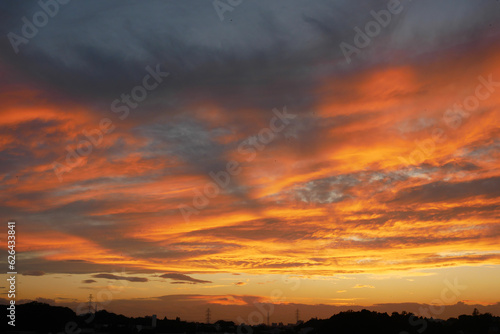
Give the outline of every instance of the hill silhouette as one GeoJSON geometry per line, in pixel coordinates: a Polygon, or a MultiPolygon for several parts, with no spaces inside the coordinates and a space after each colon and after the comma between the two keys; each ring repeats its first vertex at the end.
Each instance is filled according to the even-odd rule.
{"type": "Polygon", "coordinates": [[[419,317],[407,312],[387,314],[366,310],[341,312],[326,319],[313,318],[306,322],[291,326],[281,326],[269,327],[263,324],[255,326],[237,325],[231,321],[220,320],[212,324],[182,321],[178,318],[174,319],[156,319],[156,327],[152,327],[152,317],[128,317],[103,310],[97,312],[78,315],[72,310],[66,307],[56,306],[38,302],[30,302],[16,306],[16,324],[15,328],[3,322],[2,333],[14,333],[24,331],[29,331],[39,333],[124,333],[245,333],[291,333],[312,334],[321,333],[350,334],[373,333],[396,334],[436,334],[500,334],[500,317],[495,317],[488,313],[480,314],[476,309],[472,315],[462,315],[457,318],[450,318],[446,320],[419,317]]]}
{"type": "Polygon", "coordinates": [[[447,320],[419,317],[403,311],[401,314],[394,312],[390,316],[386,313],[379,313],[364,309],[357,312],[352,311],[342,312],[324,320],[312,319],[301,325],[300,328],[309,329],[308,333],[331,333],[342,334],[365,333],[404,334],[408,333],[415,334],[419,334],[423,333],[428,334],[454,334],[459,333],[464,334],[471,333],[500,333],[500,317],[493,317],[490,313],[483,314],[479,314],[476,309],[474,315],[462,315],[457,318],[450,318],[447,320]]]}

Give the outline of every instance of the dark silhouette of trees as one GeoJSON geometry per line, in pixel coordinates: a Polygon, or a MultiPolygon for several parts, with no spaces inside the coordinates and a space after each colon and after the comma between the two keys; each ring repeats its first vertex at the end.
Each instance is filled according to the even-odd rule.
{"type": "Polygon", "coordinates": [[[305,332],[312,334],[322,333],[349,334],[381,333],[386,334],[485,334],[500,333],[500,317],[493,316],[489,313],[482,314],[476,309],[469,315],[464,315],[446,320],[419,317],[404,311],[400,313],[395,312],[391,314],[374,312],[368,310],[340,312],[327,319],[312,318],[308,321],[297,326],[284,326],[276,328],[270,328],[264,324],[248,327],[244,330],[238,331],[238,326],[232,321],[219,320],[212,324],[197,323],[183,321],[178,317],[174,320],[170,320],[165,317],[157,320],[155,329],[151,327],[153,317],[128,317],[102,310],[92,314],[77,315],[71,309],[64,307],[59,307],[37,302],[31,302],[16,306],[16,328],[8,327],[6,320],[2,326],[2,334],[11,331],[33,331],[39,333],[60,333],[65,331],[65,327],[71,322],[75,325],[70,333],[78,333],[80,329],[86,329],[90,328],[98,332],[107,333],[136,334],[140,325],[140,334],[157,333],[239,333],[279,333],[283,334],[305,332]]]}
{"type": "Polygon", "coordinates": [[[312,319],[300,326],[302,328],[314,328],[309,334],[318,333],[355,334],[373,333],[394,334],[454,334],[458,333],[467,334],[479,334],[500,333],[500,317],[493,317],[490,313],[482,314],[475,310],[472,316],[466,315],[462,315],[458,318],[451,318],[447,320],[431,319],[416,316],[410,313],[404,311],[400,314],[394,311],[390,316],[386,313],[373,312],[365,309],[358,312],[349,311],[340,313],[333,316],[328,319],[322,320],[312,319]]]}
{"type": "Polygon", "coordinates": [[[77,317],[74,311],[68,308],[64,307],[51,306],[47,304],[34,301],[28,303],[16,305],[16,315],[15,328],[8,325],[6,320],[1,322],[4,329],[9,330],[38,331],[42,332],[55,331],[64,331],[66,323],[72,321],[77,322],[77,317]]]}

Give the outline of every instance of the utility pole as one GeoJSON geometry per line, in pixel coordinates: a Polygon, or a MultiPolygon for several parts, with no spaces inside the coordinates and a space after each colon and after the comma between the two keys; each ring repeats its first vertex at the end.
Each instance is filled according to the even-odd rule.
{"type": "Polygon", "coordinates": [[[267,315],[267,326],[270,326],[270,315],[268,310],[267,315]]]}
{"type": "Polygon", "coordinates": [[[92,312],[92,294],[90,294],[89,297],[88,302],[88,306],[89,314],[93,313],[92,312]]]}
{"type": "Polygon", "coordinates": [[[210,308],[207,308],[206,315],[206,323],[209,324],[210,324],[210,317],[211,313],[210,308]]]}

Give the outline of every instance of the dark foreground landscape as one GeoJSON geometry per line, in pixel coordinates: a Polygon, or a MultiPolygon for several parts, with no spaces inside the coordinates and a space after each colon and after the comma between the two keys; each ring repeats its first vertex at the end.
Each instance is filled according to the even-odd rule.
{"type": "Polygon", "coordinates": [[[16,322],[15,330],[4,321],[2,333],[66,333],[70,334],[85,333],[203,333],[335,333],[343,334],[372,333],[397,334],[422,334],[446,333],[461,334],[486,333],[491,334],[500,333],[500,317],[494,316],[488,313],[480,314],[476,309],[472,315],[461,315],[457,318],[452,318],[445,320],[419,317],[407,312],[387,314],[363,310],[358,312],[352,311],[343,312],[334,315],[327,319],[320,319],[314,318],[307,321],[292,325],[274,324],[270,326],[263,324],[252,326],[243,324],[239,325],[231,321],[220,320],[210,324],[183,321],[179,318],[173,319],[158,319],[154,316],[139,317],[135,318],[119,315],[102,310],[95,313],[90,313],[79,315],[69,308],[49,305],[44,303],[30,302],[16,307],[16,322]]]}

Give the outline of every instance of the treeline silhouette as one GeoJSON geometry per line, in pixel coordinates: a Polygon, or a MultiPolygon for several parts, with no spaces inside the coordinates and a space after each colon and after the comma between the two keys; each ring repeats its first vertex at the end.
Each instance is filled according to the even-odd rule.
{"type": "Polygon", "coordinates": [[[164,318],[156,320],[156,327],[152,327],[152,317],[127,317],[102,310],[97,312],[78,315],[70,308],[57,306],[36,302],[31,302],[16,306],[16,324],[14,328],[3,321],[3,333],[14,333],[24,331],[32,331],[38,333],[64,333],[73,334],[86,332],[107,333],[203,333],[290,333],[313,334],[319,333],[332,334],[359,334],[364,333],[403,334],[409,333],[414,334],[500,334],[500,317],[495,317],[488,313],[480,314],[476,309],[472,315],[463,315],[445,320],[419,317],[407,312],[387,314],[367,310],[342,312],[334,315],[328,319],[313,319],[293,326],[269,327],[263,324],[254,326],[238,326],[234,322],[220,320],[212,324],[181,321],[179,318],[171,319],[164,318]]]}
{"type": "Polygon", "coordinates": [[[7,324],[8,317],[2,324],[2,333],[15,333],[25,331],[33,331],[39,333],[60,333],[75,334],[83,332],[88,333],[90,328],[100,333],[124,333],[122,334],[137,333],[145,334],[152,333],[175,333],[222,332],[235,333],[237,327],[233,322],[220,320],[213,324],[209,324],[181,321],[180,318],[172,319],[165,318],[156,320],[156,328],[152,328],[152,316],[140,317],[127,317],[123,315],[119,315],[103,310],[92,313],[78,315],[70,308],[58,306],[54,306],[44,303],[34,301],[16,306],[16,326],[13,327],[7,324]]]}
{"type": "Polygon", "coordinates": [[[351,334],[357,333],[412,334],[433,334],[437,333],[442,334],[487,334],[500,333],[500,317],[495,317],[488,313],[482,315],[475,309],[473,315],[461,315],[457,318],[451,318],[444,320],[430,318],[418,317],[410,313],[403,311],[402,313],[394,312],[390,316],[386,313],[379,313],[364,309],[356,312],[352,311],[341,312],[325,320],[312,319],[297,327],[305,329],[313,328],[309,334],[320,333],[351,334]]]}

